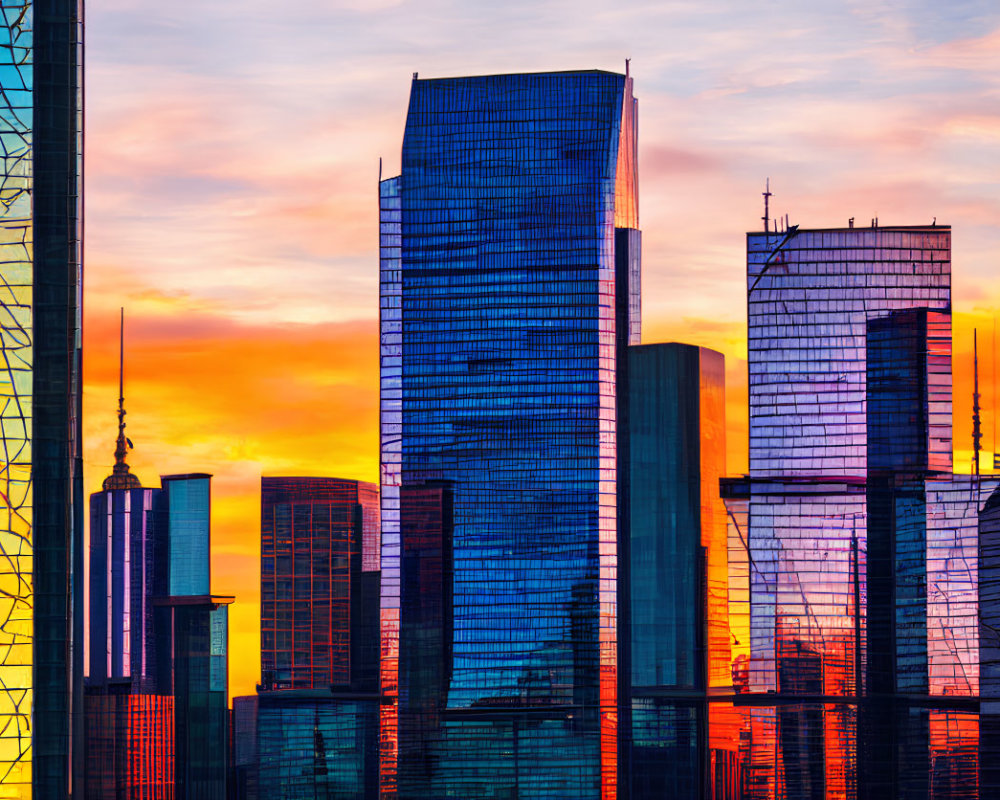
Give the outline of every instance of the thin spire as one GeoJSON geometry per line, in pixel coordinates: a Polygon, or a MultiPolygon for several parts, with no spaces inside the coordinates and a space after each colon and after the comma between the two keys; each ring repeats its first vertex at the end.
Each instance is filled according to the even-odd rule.
{"type": "Polygon", "coordinates": [[[978,358],[977,331],[978,330],[974,329],[974,380],[973,403],[973,458],[974,474],[978,478],[980,474],[980,466],[979,464],[982,438],[981,425],[978,358]]]}
{"type": "Polygon", "coordinates": [[[118,405],[118,433],[115,452],[115,463],[112,474],[103,481],[103,490],[142,488],[138,477],[130,473],[130,467],[126,462],[127,452],[131,445],[125,434],[125,421],[126,412],[124,406],[124,311],[122,307],[120,322],[119,392],[118,405]]]}
{"type": "Polygon", "coordinates": [[[765,233],[770,233],[769,228],[769,200],[772,195],[769,186],[769,176],[766,180],[766,188],[764,193],[762,193],[764,200],[764,216],[762,217],[765,233]]]}

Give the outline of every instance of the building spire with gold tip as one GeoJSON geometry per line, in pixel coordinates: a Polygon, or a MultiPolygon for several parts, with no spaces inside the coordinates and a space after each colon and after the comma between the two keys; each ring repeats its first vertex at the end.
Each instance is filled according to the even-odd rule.
{"type": "Polygon", "coordinates": [[[124,309],[121,308],[120,337],[119,390],[118,427],[118,434],[115,452],[115,463],[112,474],[105,479],[102,486],[104,491],[141,488],[141,483],[135,475],[130,473],[130,468],[126,461],[127,452],[131,444],[125,435],[125,417],[123,383],[124,337],[124,309]]]}

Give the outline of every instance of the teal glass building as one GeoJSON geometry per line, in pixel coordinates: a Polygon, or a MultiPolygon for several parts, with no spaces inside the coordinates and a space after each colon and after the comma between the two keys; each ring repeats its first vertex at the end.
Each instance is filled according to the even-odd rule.
{"type": "Polygon", "coordinates": [[[693,345],[670,343],[628,347],[628,389],[622,429],[627,430],[627,480],[621,483],[626,532],[622,589],[622,628],[629,633],[629,644],[620,661],[628,679],[622,703],[623,749],[620,795],[635,800],[669,797],[716,797],[708,788],[724,781],[737,760],[737,741],[709,741],[709,694],[724,691],[731,684],[728,606],[727,518],[717,487],[725,472],[725,364],[723,354],[693,345]]]}
{"type": "Polygon", "coordinates": [[[256,785],[253,790],[259,798],[285,798],[289,800],[376,800],[378,796],[378,703],[373,693],[365,697],[323,689],[307,690],[290,689],[258,693],[256,700],[256,785]]]}
{"type": "Polygon", "coordinates": [[[382,441],[381,788],[384,797],[543,798],[614,798],[618,779],[618,400],[626,347],[639,336],[639,248],[635,102],[629,75],[591,71],[504,75],[413,81],[403,142],[401,175],[381,182],[381,437],[382,441]]]}

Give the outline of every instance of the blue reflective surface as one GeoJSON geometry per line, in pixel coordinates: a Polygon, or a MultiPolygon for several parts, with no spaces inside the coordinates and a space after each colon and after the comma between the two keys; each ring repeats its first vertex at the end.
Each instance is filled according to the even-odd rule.
{"type": "MultiPolygon", "coordinates": [[[[383,691],[393,692],[393,659],[418,608],[398,582],[410,514],[396,489],[446,483],[450,492],[448,528],[433,536],[420,526],[426,546],[449,547],[448,624],[446,648],[428,643],[448,678],[439,709],[407,722],[409,696],[421,690],[403,683],[410,671],[399,668],[400,795],[484,797],[515,789],[526,797],[612,797],[616,759],[616,360],[617,333],[638,324],[637,284],[616,302],[615,222],[634,201],[634,156],[619,174],[620,140],[634,145],[634,102],[625,76],[587,72],[414,81],[404,140],[401,177],[382,184],[383,619],[383,691]],[[436,767],[407,766],[404,728],[425,726],[436,767]]],[[[637,257],[621,259],[623,270],[637,272],[637,257]]],[[[383,757],[383,787],[392,769],[383,757]]]]}

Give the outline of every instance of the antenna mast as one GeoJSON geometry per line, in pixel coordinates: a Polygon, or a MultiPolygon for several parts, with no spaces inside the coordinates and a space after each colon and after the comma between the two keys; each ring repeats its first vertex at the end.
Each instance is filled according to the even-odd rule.
{"type": "Polygon", "coordinates": [[[762,194],[764,198],[764,216],[762,217],[765,233],[769,233],[769,199],[772,195],[769,188],[769,176],[766,180],[766,190],[762,194]]]}
{"type": "Polygon", "coordinates": [[[104,491],[123,489],[141,488],[141,484],[136,476],[130,473],[130,468],[126,461],[130,443],[125,434],[126,425],[125,420],[126,412],[124,406],[123,375],[124,353],[124,310],[122,307],[120,319],[119,389],[118,408],[118,433],[115,452],[115,463],[112,473],[103,483],[104,491]]]}
{"type": "Polygon", "coordinates": [[[980,456],[982,435],[981,428],[978,358],[977,332],[974,328],[974,381],[973,404],[973,444],[974,474],[978,478],[980,474],[979,454],[980,456]]]}

